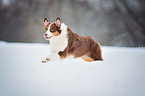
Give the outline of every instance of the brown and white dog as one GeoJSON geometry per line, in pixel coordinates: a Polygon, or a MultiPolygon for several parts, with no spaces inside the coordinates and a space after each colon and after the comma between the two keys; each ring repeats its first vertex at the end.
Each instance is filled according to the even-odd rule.
{"type": "Polygon", "coordinates": [[[65,59],[66,58],[70,56],[73,56],[73,58],[77,58],[80,57],[84,60],[88,62],[95,61],[95,60],[99,60],[103,61],[102,56],[100,43],[96,42],[89,36],[84,37],[80,36],[73,32],[72,31],[70,28],[63,23],[61,23],[61,21],[59,17],[55,20],[55,22],[54,23],[50,23],[47,19],[48,18],[44,18],[44,27],[46,31],[44,34],[45,39],[50,41],[51,51],[50,55],[45,60],[41,61],[44,63],[48,61],[55,60],[65,59]]]}

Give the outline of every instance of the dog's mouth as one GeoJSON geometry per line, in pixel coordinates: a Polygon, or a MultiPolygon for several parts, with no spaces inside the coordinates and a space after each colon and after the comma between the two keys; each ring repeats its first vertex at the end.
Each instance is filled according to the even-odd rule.
{"type": "Polygon", "coordinates": [[[44,37],[47,39],[45,40],[49,40],[52,36],[48,37],[44,37]]]}

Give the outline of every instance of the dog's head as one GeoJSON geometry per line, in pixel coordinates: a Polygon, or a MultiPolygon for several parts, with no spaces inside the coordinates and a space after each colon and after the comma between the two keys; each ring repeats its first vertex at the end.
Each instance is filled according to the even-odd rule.
{"type": "Polygon", "coordinates": [[[59,17],[55,20],[55,22],[54,23],[50,23],[47,19],[48,18],[44,18],[44,27],[46,32],[44,34],[45,39],[48,40],[52,38],[53,37],[57,36],[61,34],[61,28],[60,30],[61,25],[61,21],[59,17]]]}

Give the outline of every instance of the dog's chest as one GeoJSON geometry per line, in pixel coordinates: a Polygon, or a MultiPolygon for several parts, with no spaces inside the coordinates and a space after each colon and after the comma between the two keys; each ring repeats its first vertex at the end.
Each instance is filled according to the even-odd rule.
{"type": "Polygon", "coordinates": [[[68,43],[68,39],[67,36],[59,36],[55,37],[51,39],[50,38],[51,51],[54,52],[65,51],[63,50],[67,47],[68,43]]]}

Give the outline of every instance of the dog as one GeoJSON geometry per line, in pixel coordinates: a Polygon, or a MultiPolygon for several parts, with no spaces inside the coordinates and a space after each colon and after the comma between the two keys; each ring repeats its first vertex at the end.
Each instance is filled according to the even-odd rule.
{"type": "Polygon", "coordinates": [[[102,56],[101,47],[99,43],[94,41],[90,36],[83,37],[73,32],[72,32],[71,28],[66,25],[63,23],[61,23],[61,20],[59,16],[55,21],[54,23],[50,23],[47,18],[44,18],[44,27],[46,32],[44,34],[44,38],[50,42],[51,52],[49,56],[44,60],[41,62],[46,63],[47,61],[60,60],[61,60],[71,56],[74,58],[76,58],[80,57],[84,60],[88,62],[90,62],[98,60],[103,61],[102,56]]]}

